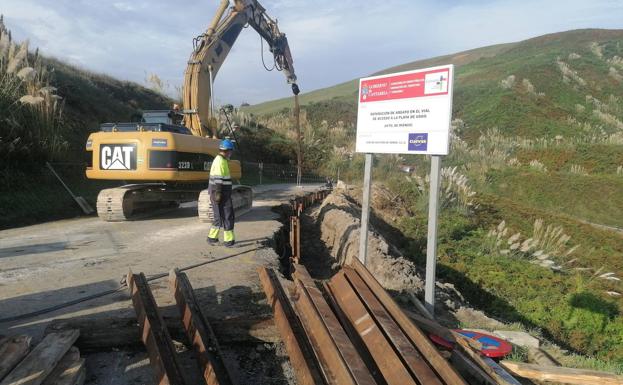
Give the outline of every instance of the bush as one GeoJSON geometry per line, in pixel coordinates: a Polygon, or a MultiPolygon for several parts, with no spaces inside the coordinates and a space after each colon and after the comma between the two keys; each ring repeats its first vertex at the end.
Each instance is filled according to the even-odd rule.
{"type": "Polygon", "coordinates": [[[0,165],[5,168],[23,168],[59,157],[68,146],[64,138],[65,126],[62,120],[63,99],[56,94],[56,89],[50,86],[48,79],[48,71],[37,52],[30,56],[28,50],[28,41],[18,44],[12,41],[10,34],[0,18],[0,124],[3,128],[0,139],[0,165]]]}

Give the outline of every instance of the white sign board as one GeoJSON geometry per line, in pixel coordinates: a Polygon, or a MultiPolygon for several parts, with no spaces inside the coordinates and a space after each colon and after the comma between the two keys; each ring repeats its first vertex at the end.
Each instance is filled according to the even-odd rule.
{"type": "Polygon", "coordinates": [[[448,65],[418,70],[364,78],[360,79],[356,145],[356,151],[367,153],[424,154],[439,155],[447,155],[449,148],[449,133],[452,108],[452,97],[454,65],[448,65]]]}

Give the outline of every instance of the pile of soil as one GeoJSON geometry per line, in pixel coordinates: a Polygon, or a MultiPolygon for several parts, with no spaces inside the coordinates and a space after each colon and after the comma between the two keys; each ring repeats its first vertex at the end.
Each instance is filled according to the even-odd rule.
{"type": "MultiPolygon", "coordinates": [[[[315,259],[312,264],[309,257],[303,259],[311,270],[323,264],[318,257],[324,254],[326,259],[324,274],[317,274],[316,278],[328,278],[331,274],[326,271],[328,267],[333,272],[358,257],[359,249],[361,209],[350,189],[337,189],[324,200],[321,205],[308,212],[303,221],[303,227],[310,239],[316,238],[315,242],[308,241],[303,243],[303,251],[310,252],[310,246],[315,259]],[[304,243],[317,243],[314,245],[308,245],[304,243]],[[319,245],[317,239],[321,240],[319,245]]],[[[425,271],[402,254],[377,227],[370,223],[368,237],[367,267],[383,287],[393,293],[398,301],[408,303],[408,292],[420,298],[424,297],[425,271]]],[[[488,317],[482,312],[472,308],[453,284],[436,281],[436,306],[435,311],[442,323],[452,326],[464,323],[481,327],[499,328],[504,325],[498,321],[488,317]]],[[[373,197],[376,192],[373,187],[373,197]]]]}

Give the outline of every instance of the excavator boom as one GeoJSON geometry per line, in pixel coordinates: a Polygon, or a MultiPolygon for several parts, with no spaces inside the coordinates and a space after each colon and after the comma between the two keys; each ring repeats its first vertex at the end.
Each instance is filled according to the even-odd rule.
{"type": "Polygon", "coordinates": [[[233,6],[229,7],[229,0],[222,0],[214,19],[206,31],[195,39],[194,49],[191,55],[186,69],[183,90],[183,98],[185,117],[184,122],[194,135],[203,137],[210,135],[216,138],[216,122],[213,103],[213,85],[214,79],[240,33],[247,24],[254,28],[267,43],[274,57],[276,68],[283,72],[295,95],[299,93],[291,54],[286,35],[279,30],[277,23],[267,15],[264,7],[257,0],[235,0],[233,6]]]}

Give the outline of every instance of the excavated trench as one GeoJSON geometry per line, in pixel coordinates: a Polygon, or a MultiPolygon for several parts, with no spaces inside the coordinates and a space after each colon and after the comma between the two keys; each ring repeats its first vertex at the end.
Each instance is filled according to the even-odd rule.
{"type": "MultiPolygon", "coordinates": [[[[307,206],[300,216],[300,258],[298,262],[304,266],[313,278],[320,281],[328,280],[343,266],[358,258],[361,210],[355,190],[342,189],[334,191],[319,203],[307,206]]],[[[415,295],[423,302],[424,292],[424,269],[402,254],[399,247],[405,241],[400,239],[401,234],[380,216],[388,214],[372,212],[368,242],[368,255],[366,267],[379,282],[406,311],[418,312],[412,301],[415,295]]],[[[448,327],[457,327],[463,323],[482,325],[485,328],[504,329],[504,324],[487,316],[481,311],[471,308],[458,290],[451,284],[438,281],[436,285],[436,300],[435,313],[437,321],[448,327]]],[[[290,216],[293,212],[291,205],[283,205],[274,209],[281,217],[282,227],[274,236],[271,245],[280,262],[280,269],[283,276],[290,280],[292,249],[290,243],[290,216]]],[[[283,366],[291,376],[292,370],[289,364],[283,366]]],[[[275,344],[279,349],[284,350],[283,344],[275,344]]]]}
{"type": "MultiPolygon", "coordinates": [[[[313,278],[320,280],[329,279],[342,266],[358,256],[360,228],[361,207],[358,202],[357,191],[353,189],[337,189],[321,202],[307,208],[301,213],[301,256],[300,263],[305,266],[313,278]]],[[[384,288],[406,309],[415,310],[410,298],[413,294],[422,301],[424,296],[424,268],[416,264],[401,253],[398,246],[403,242],[402,234],[372,211],[368,241],[368,254],[367,267],[384,288]]],[[[455,327],[464,322],[476,323],[493,327],[504,326],[499,322],[488,317],[482,312],[471,308],[459,291],[451,284],[438,281],[436,285],[436,307],[435,311],[439,321],[448,326],[455,327]]],[[[292,211],[290,206],[284,205],[275,209],[281,215],[282,229],[275,235],[274,242],[275,252],[279,255],[282,274],[287,277],[290,271],[290,258],[292,251],[289,244],[289,223],[288,218],[292,211]]]]}

